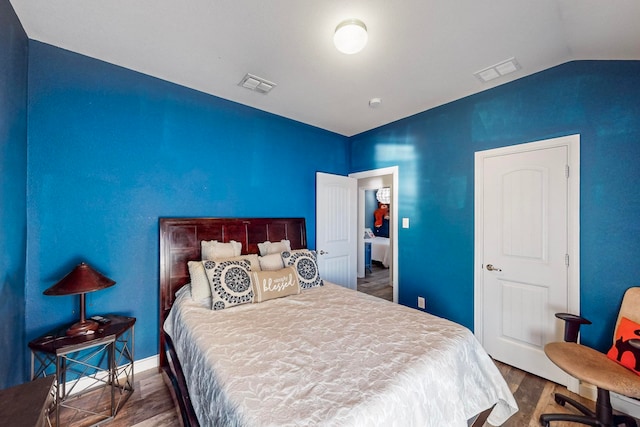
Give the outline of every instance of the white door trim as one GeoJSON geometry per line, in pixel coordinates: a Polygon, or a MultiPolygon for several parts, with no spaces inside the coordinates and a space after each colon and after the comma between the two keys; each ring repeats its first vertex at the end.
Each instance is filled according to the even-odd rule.
{"type": "MultiPolygon", "coordinates": [[[[392,249],[392,273],[393,301],[398,303],[398,273],[399,269],[398,260],[398,225],[399,219],[398,215],[399,171],[398,165],[389,167],[348,174],[349,176],[358,179],[368,178],[387,175],[391,175],[392,179],[391,222],[390,227],[392,249]]],[[[358,240],[359,249],[364,247],[364,239],[362,233],[359,233],[358,240]]]]}
{"type": "MultiPolygon", "coordinates": [[[[483,193],[484,159],[488,157],[557,147],[566,145],[568,152],[569,173],[568,186],[568,247],[569,255],[568,278],[568,297],[567,306],[570,312],[580,315],[580,135],[576,134],[557,138],[482,151],[475,152],[474,219],[475,230],[474,243],[474,334],[481,344],[483,343],[483,310],[485,305],[483,300],[484,288],[482,269],[484,256],[483,252],[484,242],[483,193]]],[[[578,392],[578,381],[573,380],[568,383],[571,391],[578,392]]]]}
{"type": "MultiPolygon", "coordinates": [[[[358,230],[362,230],[364,228],[365,220],[364,216],[365,208],[365,190],[369,189],[361,186],[358,180],[358,193],[357,222],[357,226],[358,230]]],[[[358,238],[357,271],[357,278],[360,279],[366,276],[364,255],[363,246],[363,238],[359,236],[358,238]]]]}

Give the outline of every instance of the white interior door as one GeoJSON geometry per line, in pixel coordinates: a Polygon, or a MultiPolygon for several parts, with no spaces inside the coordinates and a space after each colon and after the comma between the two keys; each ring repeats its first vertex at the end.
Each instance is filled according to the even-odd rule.
{"type": "Polygon", "coordinates": [[[481,302],[482,343],[489,354],[496,359],[555,382],[567,385],[568,377],[547,358],[543,349],[547,343],[563,339],[563,323],[554,317],[554,313],[572,311],[570,306],[569,265],[571,258],[570,230],[569,145],[552,146],[525,144],[520,151],[487,153],[479,160],[481,172],[482,239],[479,277],[482,285],[479,289],[481,302]]]}
{"type": "Polygon", "coordinates": [[[357,180],[349,177],[317,172],[316,177],[316,249],[318,256],[318,268],[323,279],[356,290],[357,283],[357,180]]]}

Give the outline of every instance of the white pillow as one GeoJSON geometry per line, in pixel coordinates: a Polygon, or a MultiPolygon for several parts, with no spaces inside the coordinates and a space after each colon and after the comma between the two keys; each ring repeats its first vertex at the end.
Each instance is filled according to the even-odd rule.
{"type": "Polygon", "coordinates": [[[202,240],[201,243],[201,260],[208,260],[233,257],[241,255],[242,247],[242,243],[232,240],[227,243],[219,242],[216,240],[206,241],[202,240]]]}
{"type": "Polygon", "coordinates": [[[211,289],[202,261],[189,261],[188,266],[191,283],[191,293],[192,297],[195,301],[199,301],[204,298],[211,297],[211,289]]]}
{"type": "Polygon", "coordinates": [[[279,253],[285,251],[291,251],[290,245],[290,241],[284,239],[279,242],[274,242],[266,241],[262,243],[258,243],[259,251],[261,256],[263,256],[275,253],[279,253]]]}
{"type": "Polygon", "coordinates": [[[259,261],[260,269],[264,271],[273,271],[282,269],[284,267],[283,260],[280,253],[276,253],[268,255],[259,257],[259,261]]]}

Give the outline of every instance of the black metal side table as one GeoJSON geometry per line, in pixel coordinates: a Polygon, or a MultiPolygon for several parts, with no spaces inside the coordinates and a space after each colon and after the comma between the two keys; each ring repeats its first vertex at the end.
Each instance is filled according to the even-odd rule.
{"type": "Polygon", "coordinates": [[[31,351],[31,379],[55,375],[55,390],[53,408],[56,414],[56,426],[60,426],[60,408],[65,407],[79,411],[96,420],[93,425],[97,425],[113,418],[134,391],[134,330],[135,318],[110,314],[103,316],[110,321],[102,326],[93,334],[71,337],[65,335],[68,325],[56,329],[30,342],[29,347],[31,351]],[[99,388],[106,389],[110,392],[110,401],[105,408],[101,402],[97,401],[94,407],[79,403],[80,398],[99,388]]]}

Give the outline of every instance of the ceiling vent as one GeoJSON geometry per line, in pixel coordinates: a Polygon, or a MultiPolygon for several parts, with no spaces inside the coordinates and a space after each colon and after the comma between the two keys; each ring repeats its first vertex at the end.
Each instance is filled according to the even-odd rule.
{"type": "Polygon", "coordinates": [[[477,78],[484,83],[488,82],[495,79],[514,72],[522,68],[514,57],[513,57],[494,65],[474,73],[477,78]]]}
{"type": "Polygon", "coordinates": [[[269,93],[276,85],[276,84],[267,80],[248,73],[244,77],[240,82],[239,85],[250,90],[263,94],[269,93]]]}

